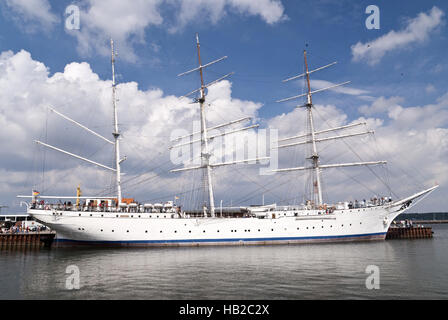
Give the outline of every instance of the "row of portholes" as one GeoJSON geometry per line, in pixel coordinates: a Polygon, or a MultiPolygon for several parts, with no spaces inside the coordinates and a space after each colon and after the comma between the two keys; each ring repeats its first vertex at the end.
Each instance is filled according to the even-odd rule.
{"type": "MultiPolygon", "coordinates": [[[[362,210],[360,209],[358,209],[358,213],[359,212],[362,210]]],[[[344,213],[343,209],[341,212],[342,213],[344,213]]],[[[366,209],[362,209],[364,211],[366,211],[366,209]]],[[[352,210],[348,211],[351,212],[352,212],[352,210]]],[[[369,209],[372,210],[372,208],[369,209]]]]}
{"type": "MultiPolygon", "coordinates": [[[[169,218],[169,216],[164,215],[163,218],[169,218]]],[[[147,217],[149,218],[154,218],[152,215],[150,216],[147,217]]],[[[130,218],[134,218],[134,215],[131,215],[130,218]]],[[[82,214],[78,214],[78,216],[82,217],[82,214]]],[[[159,218],[160,218],[158,214],[155,218],[159,218]]],[[[101,217],[104,217],[104,214],[101,214],[101,217]]],[[[141,218],[141,215],[138,215],[138,218],[141,218]]],[[[91,214],[88,216],[93,217],[93,215],[91,214]]],[[[129,216],[125,216],[127,217],[122,217],[125,218],[129,218],[129,216]]],[[[120,215],[116,215],[117,219],[119,216],[120,215]]],[[[59,214],[62,215],[62,214],[63,213],[59,214]]]]}
{"type": "MultiPolygon", "coordinates": [[[[245,229],[244,232],[251,232],[251,230],[249,229],[245,229]]],[[[231,232],[237,232],[236,228],[234,231],[232,228],[231,232]]],[[[78,228],[78,230],[86,230],[83,228],[78,228]]],[[[258,232],[261,232],[261,229],[258,229],[258,232]]],[[[148,233],[148,230],[145,230],[145,233],[148,233]]],[[[297,226],[297,230],[300,230],[299,226],[298,228],[297,226]]],[[[102,229],[99,231],[103,232],[104,230],[102,229]]],[[[160,229],[160,233],[163,233],[162,229],[161,231],[160,229]]],[[[342,224],[341,227],[344,227],[344,224],[342,224]]],[[[334,226],[330,225],[330,229],[331,228],[334,226]]],[[[315,226],[313,226],[312,229],[315,229],[315,226]]],[[[309,227],[306,227],[307,230],[309,230],[309,227]]],[[[127,233],[129,233],[129,230],[126,230],[127,233]]],[[[174,233],[177,233],[177,230],[175,230],[174,233]]],[[[189,230],[189,234],[190,233],[193,231],[189,230]]],[[[207,231],[203,230],[203,234],[204,233],[207,231]]],[[[220,231],[221,230],[217,230],[218,234],[220,231]]],[[[271,228],[271,231],[273,231],[275,230],[271,228]]],[[[286,231],[287,231],[287,228],[283,229],[286,231]]],[[[349,224],[349,226],[352,226],[352,224],[349,224]]],[[[324,228],[324,226],[321,226],[321,228],[324,228]]],[[[360,226],[362,223],[363,222],[360,222],[360,226]]],[[[114,230],[111,231],[114,232],[114,230]]]]}

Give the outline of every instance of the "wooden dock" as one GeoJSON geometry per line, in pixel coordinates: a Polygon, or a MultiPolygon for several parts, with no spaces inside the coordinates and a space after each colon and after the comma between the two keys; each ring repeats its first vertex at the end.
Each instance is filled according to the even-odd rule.
{"type": "Polygon", "coordinates": [[[0,233],[0,248],[23,247],[37,248],[44,247],[50,247],[53,241],[56,234],[55,232],[30,232],[26,233],[0,233]]]}
{"type": "Polygon", "coordinates": [[[416,226],[406,226],[408,227],[400,226],[391,226],[388,231],[386,236],[386,240],[393,239],[426,239],[433,237],[432,227],[416,226]]]}

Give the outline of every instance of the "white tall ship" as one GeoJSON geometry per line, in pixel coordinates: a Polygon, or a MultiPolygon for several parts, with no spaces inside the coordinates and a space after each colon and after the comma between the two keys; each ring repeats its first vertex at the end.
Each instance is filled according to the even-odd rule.
{"type": "MultiPolygon", "coordinates": [[[[112,39],[112,90],[114,123],[113,142],[53,109],[60,116],[113,145],[115,150],[115,168],[109,167],[39,141],[35,142],[47,147],[114,172],[116,177],[116,194],[109,197],[82,197],[80,193],[73,197],[39,195],[36,191],[32,196],[17,196],[30,199],[27,203],[27,212],[38,221],[57,232],[56,241],[60,243],[74,244],[132,246],[179,246],[224,245],[286,244],[299,243],[374,240],[384,240],[389,227],[394,218],[417,203],[438,187],[434,186],[405,198],[393,201],[389,197],[354,204],[342,201],[335,204],[324,204],[322,194],[321,171],[328,168],[378,165],[385,164],[385,161],[321,164],[317,146],[319,142],[371,133],[369,131],[321,138],[321,134],[357,126],[362,124],[355,124],[316,131],[313,120],[312,94],[334,87],[311,91],[309,74],[335,64],[328,65],[309,72],[305,53],[305,73],[284,81],[305,77],[307,84],[307,93],[278,101],[287,101],[306,96],[306,104],[300,107],[307,111],[308,133],[280,140],[279,142],[297,139],[306,140],[280,145],[279,148],[303,144],[311,145],[310,166],[279,169],[275,170],[283,173],[306,170],[312,174],[313,198],[298,206],[279,206],[275,204],[259,206],[242,207],[237,215],[224,215],[215,208],[212,170],[217,167],[266,159],[262,158],[220,163],[210,163],[209,140],[217,136],[209,136],[208,131],[241,122],[248,118],[238,119],[221,125],[208,128],[205,110],[206,88],[230,75],[226,75],[208,84],[204,83],[203,73],[205,68],[226,58],[222,58],[202,65],[199,40],[196,35],[199,66],[180,75],[198,71],[201,79],[201,87],[185,96],[198,92],[201,96],[194,101],[199,104],[201,121],[201,164],[171,171],[202,170],[206,184],[208,202],[201,211],[191,214],[174,205],[173,201],[152,204],[127,203],[122,196],[121,185],[121,164],[125,159],[120,157],[120,136],[115,92],[116,88],[114,65],[115,57],[112,39]],[[51,203],[52,199],[73,200],[64,205],[51,203]]],[[[225,134],[251,129],[254,125],[230,131],[225,134]]],[[[189,143],[194,143],[192,132],[189,143]]],[[[171,148],[176,148],[184,144],[179,143],[171,148]]]]}

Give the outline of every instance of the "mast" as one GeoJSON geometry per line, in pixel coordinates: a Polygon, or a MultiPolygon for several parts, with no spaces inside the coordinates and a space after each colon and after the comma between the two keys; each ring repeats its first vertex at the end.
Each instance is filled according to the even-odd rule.
{"type": "Polygon", "coordinates": [[[307,83],[307,92],[302,94],[297,95],[279,100],[276,102],[284,102],[306,96],[308,101],[303,105],[295,106],[299,108],[305,107],[307,111],[308,129],[308,133],[297,135],[291,137],[280,139],[279,142],[283,142],[289,140],[305,138],[305,140],[297,142],[280,145],[276,148],[283,148],[307,144],[311,144],[311,158],[307,158],[313,163],[308,167],[303,167],[285,168],[273,170],[275,172],[287,172],[305,170],[313,170],[313,195],[315,202],[315,207],[320,207],[323,203],[322,190],[321,173],[321,169],[361,166],[386,164],[386,161],[376,161],[333,164],[320,164],[319,159],[319,155],[317,149],[317,143],[321,142],[374,133],[373,131],[366,131],[320,138],[315,137],[325,133],[347,129],[366,124],[365,122],[345,125],[318,131],[315,130],[312,109],[313,109],[312,96],[313,94],[338,87],[349,83],[350,81],[337,84],[324,88],[311,91],[310,78],[310,74],[329,67],[337,63],[336,61],[329,64],[310,71],[308,67],[306,50],[302,51],[304,55],[305,73],[291,77],[281,82],[286,82],[304,77],[307,83]]]}
{"type": "Polygon", "coordinates": [[[205,107],[204,105],[205,101],[205,88],[203,75],[203,71],[200,53],[200,46],[198,34],[196,33],[197,48],[198,56],[199,69],[200,73],[201,84],[200,93],[200,97],[198,101],[200,105],[201,131],[201,165],[205,168],[206,172],[206,179],[209,197],[209,202],[211,218],[215,216],[215,212],[214,197],[212,179],[212,169],[209,162],[210,156],[208,145],[207,128],[206,124],[205,107]]]}
{"type": "MultiPolygon", "coordinates": [[[[228,135],[258,127],[260,125],[253,125],[209,136],[208,135],[208,130],[219,129],[245,121],[250,120],[250,117],[246,117],[208,128],[207,127],[205,108],[205,102],[206,94],[205,89],[229,77],[233,72],[227,74],[209,83],[205,84],[204,80],[203,69],[208,67],[227,58],[227,56],[222,57],[206,64],[202,64],[199,37],[196,32],[196,44],[198,55],[198,60],[199,66],[191,70],[182,73],[177,76],[183,76],[198,71],[200,72],[201,87],[188,93],[180,98],[187,97],[199,91],[200,97],[194,101],[200,104],[201,138],[193,140],[192,139],[197,132],[188,135],[177,137],[171,141],[178,141],[188,137],[191,141],[176,144],[169,149],[177,148],[182,146],[199,142],[201,143],[201,165],[171,170],[171,172],[179,172],[200,169],[205,170],[204,175],[206,181],[209,200],[210,217],[215,217],[215,207],[212,174],[212,169],[216,167],[226,166],[235,164],[256,162],[262,160],[268,160],[270,157],[259,157],[252,159],[236,160],[227,162],[215,163],[210,163],[211,153],[208,142],[216,137],[228,135]]],[[[205,210],[204,217],[207,217],[205,210]]]]}
{"type": "Polygon", "coordinates": [[[112,77],[112,95],[113,111],[114,121],[113,126],[114,124],[114,130],[112,134],[114,138],[115,154],[116,183],[117,193],[118,205],[122,202],[121,181],[121,171],[120,164],[123,160],[120,160],[120,146],[119,139],[120,135],[118,127],[118,117],[116,101],[116,92],[115,69],[115,65],[114,67],[115,59],[114,44],[113,39],[110,40],[111,48],[111,55],[112,77]]]}
{"type": "MultiPolygon", "coordinates": [[[[312,98],[310,82],[309,71],[307,61],[306,50],[304,50],[304,58],[306,73],[306,77],[308,89],[307,98],[307,102],[306,106],[308,114],[309,127],[310,131],[309,133],[311,137],[312,145],[312,154],[311,156],[312,164],[315,174],[316,180],[317,196],[317,205],[319,206],[323,204],[322,195],[322,191],[320,177],[319,160],[319,156],[317,152],[315,133],[312,111],[312,98]]],[[[313,185],[314,188],[314,182],[313,185]]]]}

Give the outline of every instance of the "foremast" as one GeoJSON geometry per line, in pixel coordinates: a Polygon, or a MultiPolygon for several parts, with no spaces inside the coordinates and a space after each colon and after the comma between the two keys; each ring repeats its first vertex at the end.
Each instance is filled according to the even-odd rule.
{"type": "Polygon", "coordinates": [[[312,110],[312,98],[310,82],[309,71],[307,61],[306,50],[304,50],[304,61],[305,65],[307,86],[308,90],[307,95],[307,101],[306,106],[308,114],[309,128],[309,136],[311,137],[312,145],[312,153],[311,157],[313,169],[315,173],[317,193],[318,197],[317,201],[319,206],[323,203],[322,194],[321,179],[319,165],[319,156],[317,150],[313,117],[312,110]]]}
{"type": "Polygon", "coordinates": [[[306,93],[279,100],[276,102],[283,102],[306,96],[307,100],[305,105],[296,106],[300,108],[305,107],[307,111],[308,133],[286,138],[278,140],[281,142],[302,138],[306,140],[277,146],[280,148],[288,147],[306,144],[311,144],[311,155],[309,159],[312,163],[310,167],[298,167],[273,170],[275,172],[286,172],[304,170],[313,170],[313,187],[315,187],[313,194],[314,200],[313,204],[317,207],[323,206],[322,187],[321,170],[325,168],[329,168],[370,165],[386,164],[386,161],[356,162],[352,163],[332,164],[324,165],[320,164],[319,156],[317,147],[317,143],[320,142],[367,134],[373,134],[373,131],[367,131],[328,137],[320,138],[316,137],[321,134],[350,128],[367,124],[364,122],[351,124],[324,130],[316,131],[314,127],[312,94],[344,85],[349,83],[349,81],[324,88],[312,91],[310,81],[310,74],[338,63],[334,62],[319,68],[309,71],[306,50],[303,51],[304,58],[305,72],[299,75],[283,80],[283,82],[287,82],[293,80],[304,77],[307,84],[307,91],[306,93]]]}

